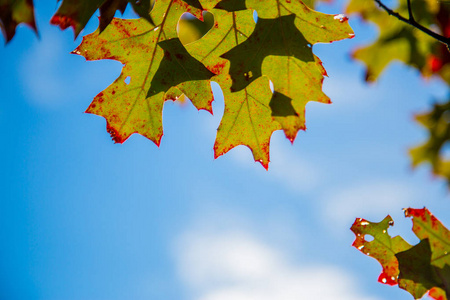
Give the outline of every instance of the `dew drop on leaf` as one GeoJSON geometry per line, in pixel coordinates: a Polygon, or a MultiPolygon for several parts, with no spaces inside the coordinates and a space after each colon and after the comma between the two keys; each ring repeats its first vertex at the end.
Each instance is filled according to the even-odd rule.
{"type": "Polygon", "coordinates": [[[348,19],[348,17],[342,14],[338,14],[334,16],[335,21],[336,20],[339,20],[341,23],[347,21],[348,19]]]}

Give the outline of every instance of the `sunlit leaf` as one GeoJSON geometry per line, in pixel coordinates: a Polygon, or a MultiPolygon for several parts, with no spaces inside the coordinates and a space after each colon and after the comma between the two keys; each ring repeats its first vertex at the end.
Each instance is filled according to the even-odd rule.
{"type": "Polygon", "coordinates": [[[276,130],[281,129],[280,124],[275,121],[272,115],[273,113],[270,104],[272,97],[272,93],[269,86],[269,81],[267,77],[260,77],[242,90],[237,92],[231,92],[229,88],[224,90],[224,96],[227,100],[225,104],[225,109],[223,118],[217,132],[217,137],[214,146],[215,158],[222,154],[239,145],[245,145],[251,149],[255,160],[261,163],[267,170],[269,162],[269,146],[272,133],[276,130]]]}
{"type": "Polygon", "coordinates": [[[322,91],[322,82],[326,73],[320,60],[312,53],[312,45],[318,42],[327,42],[352,37],[353,33],[345,19],[312,11],[300,1],[275,1],[270,4],[279,4],[284,8],[268,18],[259,17],[255,24],[253,9],[260,9],[262,14],[268,14],[270,6],[259,4],[248,9],[240,2],[179,0],[157,0],[151,14],[155,27],[140,21],[113,20],[101,35],[97,32],[86,37],[75,52],[84,56],[89,60],[100,59],[115,59],[125,64],[120,77],[109,87],[95,98],[87,112],[104,116],[107,120],[109,130],[117,142],[122,142],[133,133],[139,133],[159,144],[162,133],[162,103],[168,99],[177,99],[184,93],[197,108],[211,111],[212,96],[209,81],[213,80],[219,83],[224,93],[226,109],[218,133],[214,149],[216,158],[238,145],[246,145],[252,150],[255,160],[268,168],[270,137],[274,130],[283,129],[289,140],[294,141],[298,131],[305,128],[305,107],[308,101],[330,103],[329,99],[322,91]],[[274,87],[273,92],[270,87],[272,82],[274,87]],[[180,18],[185,13],[191,13],[180,18]]]}
{"type": "Polygon", "coordinates": [[[393,225],[392,217],[388,216],[380,223],[374,223],[360,218],[355,221],[351,228],[356,237],[353,246],[365,254],[377,259],[384,269],[379,278],[379,282],[392,285],[398,284],[400,288],[404,289],[413,295],[416,300],[427,294],[434,299],[441,300],[450,299],[450,231],[442,225],[442,223],[425,208],[421,209],[407,208],[404,216],[412,218],[413,226],[413,231],[420,240],[417,245],[411,246],[398,236],[391,238],[388,233],[389,226],[393,225]],[[370,242],[365,239],[369,234],[374,238],[370,242]]]}
{"type": "Polygon", "coordinates": [[[98,31],[85,37],[82,43],[74,52],[84,56],[87,60],[110,59],[121,61],[124,65],[122,72],[118,79],[105,90],[95,97],[86,112],[106,117],[107,127],[115,142],[121,143],[134,133],[140,133],[159,145],[163,133],[162,128],[162,110],[164,101],[179,96],[183,93],[187,95],[198,109],[205,109],[211,111],[212,94],[209,78],[214,75],[188,54],[176,36],[177,21],[183,13],[188,11],[201,15],[201,10],[189,6],[181,1],[157,1],[154,10],[158,14],[154,19],[158,26],[152,28],[146,20],[126,20],[114,19],[101,35],[98,31]]]}
{"type": "Polygon", "coordinates": [[[398,278],[399,272],[397,259],[395,256],[396,253],[407,250],[412,247],[404,239],[398,236],[392,237],[388,234],[388,230],[394,223],[391,217],[387,216],[384,220],[379,223],[370,222],[361,218],[357,218],[351,228],[351,229],[356,236],[356,238],[352,245],[363,253],[374,258],[379,261],[383,268],[382,273],[378,276],[378,281],[385,284],[394,285],[398,283],[398,278]],[[366,235],[369,235],[374,238],[371,242],[366,240],[366,235]]]}

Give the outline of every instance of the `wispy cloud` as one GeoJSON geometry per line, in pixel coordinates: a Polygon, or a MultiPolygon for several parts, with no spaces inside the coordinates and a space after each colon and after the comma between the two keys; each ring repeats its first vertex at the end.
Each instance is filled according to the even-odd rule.
{"type": "Polygon", "coordinates": [[[342,232],[342,227],[348,228],[352,223],[356,217],[362,217],[374,221],[380,221],[388,214],[400,214],[402,208],[417,204],[420,201],[419,192],[413,187],[404,183],[393,180],[389,181],[375,181],[367,182],[352,183],[352,185],[338,189],[332,190],[324,194],[319,204],[323,208],[318,210],[327,224],[334,224],[327,227],[342,232]]]}
{"type": "Polygon", "coordinates": [[[61,41],[51,32],[45,32],[41,41],[37,42],[25,56],[22,64],[20,68],[23,82],[25,97],[31,102],[36,105],[43,106],[53,106],[64,101],[64,94],[69,86],[64,80],[65,69],[62,55],[68,55],[67,51],[63,51],[63,46],[61,41]]]}
{"type": "Polygon", "coordinates": [[[270,153],[271,157],[271,161],[268,172],[264,172],[258,163],[253,163],[253,158],[250,150],[246,147],[240,146],[230,151],[227,156],[235,162],[244,168],[253,170],[255,175],[264,178],[265,180],[275,182],[292,191],[301,193],[316,188],[320,181],[321,174],[320,167],[312,164],[308,160],[305,153],[300,154],[298,148],[293,147],[284,137],[277,136],[282,132],[277,133],[272,139],[270,153]]]}
{"type": "Polygon", "coordinates": [[[281,299],[285,300],[312,299],[343,300],[376,300],[359,292],[357,280],[341,269],[328,265],[294,264],[278,249],[259,240],[253,235],[242,230],[220,231],[191,230],[180,237],[176,243],[175,252],[178,270],[182,280],[191,292],[191,299],[210,300],[266,300],[281,299]]]}

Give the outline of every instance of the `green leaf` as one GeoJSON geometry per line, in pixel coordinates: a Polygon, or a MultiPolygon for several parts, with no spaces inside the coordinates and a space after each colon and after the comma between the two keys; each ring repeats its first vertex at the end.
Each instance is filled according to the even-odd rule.
{"type": "Polygon", "coordinates": [[[216,6],[228,11],[241,10],[245,7],[256,10],[259,18],[255,29],[248,40],[221,56],[231,61],[230,74],[233,79],[233,84],[231,88],[238,91],[256,78],[263,75],[268,76],[273,83],[275,92],[284,97],[291,99],[290,108],[294,108],[296,112],[287,116],[280,116],[276,117],[288,139],[293,143],[299,130],[305,130],[305,106],[310,101],[315,101],[323,103],[331,103],[329,99],[322,91],[322,82],[326,73],[319,58],[312,53],[312,45],[319,42],[330,42],[353,37],[353,32],[344,18],[323,14],[310,9],[300,1],[272,0],[265,1],[243,0],[223,0],[216,6]],[[249,53],[254,53],[251,59],[247,59],[249,53]]]}
{"type": "Polygon", "coordinates": [[[314,58],[311,47],[298,29],[294,26],[295,14],[274,19],[267,19],[259,18],[254,30],[247,40],[221,55],[221,57],[229,60],[231,64],[229,73],[233,81],[231,88],[232,91],[240,91],[256,79],[262,76],[262,66],[264,59],[270,56],[280,56],[293,57],[305,62],[314,62],[314,58]],[[249,60],[249,53],[253,54],[249,60]]]}
{"type": "Polygon", "coordinates": [[[275,93],[271,102],[276,109],[272,114],[274,118],[281,126],[287,138],[293,143],[299,130],[306,130],[306,121],[305,114],[306,104],[310,101],[314,101],[326,104],[331,104],[330,99],[322,91],[322,83],[326,73],[318,57],[312,54],[312,60],[302,59],[297,59],[296,57],[274,56],[270,56],[264,60],[262,68],[264,74],[272,78],[275,93]]]}
{"type": "Polygon", "coordinates": [[[450,141],[450,125],[449,121],[450,107],[450,101],[442,104],[435,104],[432,110],[426,113],[416,116],[416,120],[424,127],[427,129],[429,137],[427,141],[420,145],[410,150],[410,154],[414,168],[415,167],[421,164],[430,164],[435,175],[445,178],[450,186],[450,160],[446,159],[443,154],[443,149],[446,143],[450,141]]]}
{"type": "Polygon", "coordinates": [[[413,295],[415,299],[421,298],[426,292],[431,298],[442,300],[450,299],[450,231],[442,225],[442,223],[425,208],[421,209],[407,208],[405,212],[405,217],[412,217],[413,231],[420,240],[419,244],[412,246],[407,243],[399,236],[392,238],[387,233],[388,227],[394,223],[389,215],[381,223],[373,223],[360,218],[356,220],[351,229],[357,237],[352,245],[362,252],[377,259],[383,267],[383,271],[379,278],[379,282],[392,285],[398,284],[400,288],[404,289],[413,295]],[[371,235],[374,239],[369,242],[365,240],[365,235],[371,235]]]}
{"type": "Polygon", "coordinates": [[[341,15],[331,15],[318,12],[313,10],[308,7],[301,0],[268,0],[264,1],[256,0],[223,0],[216,7],[227,5],[229,10],[232,11],[234,6],[236,10],[241,10],[245,7],[251,10],[256,10],[259,18],[273,19],[284,16],[295,15],[295,25],[309,43],[313,44],[320,43],[326,43],[354,37],[354,33],[348,24],[346,16],[341,15]]]}
{"type": "Polygon", "coordinates": [[[393,219],[388,215],[384,220],[379,223],[370,222],[361,218],[357,218],[351,228],[351,229],[356,236],[356,238],[352,245],[363,253],[374,258],[379,261],[383,269],[378,278],[379,283],[394,285],[398,283],[398,277],[399,273],[398,266],[398,262],[395,254],[406,250],[412,247],[404,239],[398,236],[392,238],[388,233],[388,228],[394,224],[393,219]],[[373,237],[373,241],[367,241],[365,238],[367,234],[373,237]]]}
{"type": "Polygon", "coordinates": [[[176,32],[176,21],[185,11],[194,11],[181,1],[157,1],[154,10],[158,12],[158,19],[156,16],[157,27],[151,27],[146,20],[126,20],[114,19],[101,35],[99,30],[83,38],[83,43],[73,52],[84,56],[87,60],[114,59],[123,63],[124,67],[118,79],[105,90],[96,96],[86,112],[103,116],[107,121],[107,128],[115,142],[122,143],[133,133],[140,133],[159,145],[163,133],[162,126],[162,109],[165,100],[185,93],[198,109],[205,109],[210,111],[213,98],[209,78],[214,75],[188,54],[178,39],[173,37],[176,32]],[[170,73],[170,78],[164,77],[170,73]]]}
{"type": "Polygon", "coordinates": [[[15,34],[16,28],[19,24],[24,23],[31,27],[37,34],[37,28],[35,22],[33,0],[0,0],[0,28],[6,41],[9,42],[13,38],[15,34]]]}
{"type": "Polygon", "coordinates": [[[268,77],[260,77],[239,92],[231,92],[232,80],[228,72],[230,64],[222,55],[245,41],[250,36],[256,25],[251,10],[230,12],[218,8],[210,10],[214,15],[214,25],[205,37],[193,43],[186,45],[187,50],[211,71],[219,75],[214,78],[221,86],[224,94],[225,104],[225,111],[217,133],[217,137],[214,146],[214,155],[216,159],[238,145],[244,145],[250,148],[255,161],[260,162],[267,170],[270,159],[269,154],[270,138],[273,132],[281,128],[273,119],[270,105],[273,94],[270,88],[268,77]]]}
{"type": "Polygon", "coordinates": [[[178,34],[179,38],[183,45],[191,43],[198,40],[202,37],[211,29],[214,24],[214,16],[209,12],[203,10],[203,22],[189,14],[182,15],[179,21],[178,26],[178,34]]]}
{"type": "Polygon", "coordinates": [[[238,145],[244,145],[250,148],[254,156],[254,160],[260,162],[267,170],[269,162],[269,146],[272,133],[276,130],[281,129],[280,125],[272,118],[272,110],[270,104],[272,97],[268,78],[264,77],[260,77],[239,92],[231,92],[229,88],[224,90],[224,96],[227,100],[225,103],[225,109],[223,117],[217,132],[217,136],[214,147],[215,158],[227,152],[238,145]]]}
{"type": "Polygon", "coordinates": [[[446,265],[450,265],[450,257],[449,253],[450,249],[450,231],[433,215],[426,208],[420,209],[415,209],[409,208],[405,210],[405,217],[411,217],[413,222],[413,231],[420,240],[427,239],[428,238],[432,253],[431,260],[435,266],[442,268],[446,265]]]}
{"type": "Polygon", "coordinates": [[[214,24],[211,29],[204,37],[197,41],[186,45],[186,48],[190,54],[204,64],[212,72],[223,77],[228,77],[228,69],[229,65],[227,60],[220,56],[229,51],[243,42],[249,37],[256,25],[251,11],[229,12],[217,9],[212,9],[211,12],[214,17],[214,24]]]}
{"type": "MultiPolygon", "coordinates": [[[[210,72],[207,68],[188,53],[178,38],[172,38],[174,39],[165,40],[158,43],[158,46],[164,50],[164,57],[160,64],[158,69],[153,76],[147,96],[147,98],[162,92],[167,92],[170,88],[175,87],[182,91],[187,91],[184,93],[189,93],[185,86],[185,82],[199,81],[203,84],[209,85],[209,81],[214,75],[214,73],[210,72]]],[[[198,103],[196,107],[212,112],[211,102],[213,98],[207,97],[205,98],[200,98],[200,100],[211,100],[204,103],[198,103]]],[[[187,88],[193,85],[190,82],[187,88]]]]}
{"type": "MultiPolygon", "coordinates": [[[[319,42],[329,42],[346,38],[353,37],[353,33],[345,19],[341,20],[334,15],[327,15],[313,11],[307,7],[300,1],[271,1],[256,3],[237,0],[224,0],[217,4],[215,11],[221,10],[217,18],[228,22],[218,22],[203,39],[187,46],[188,51],[204,63],[212,72],[228,71],[233,81],[232,90],[239,91],[246,87],[251,82],[264,75],[268,77],[274,85],[274,93],[270,102],[270,108],[276,110],[272,112],[272,118],[280,124],[289,140],[294,141],[298,131],[305,129],[305,106],[308,101],[316,101],[324,103],[330,103],[329,99],[322,91],[322,82],[326,73],[320,61],[312,52],[312,44],[319,42]],[[255,26],[247,9],[249,3],[254,6],[249,8],[256,9],[259,17],[255,27],[251,32],[247,28],[255,26]],[[231,64],[213,58],[218,54],[222,58],[226,58],[231,64]],[[268,19],[261,18],[261,14],[268,14],[268,19]],[[279,12],[275,9],[278,4],[281,8],[279,12]],[[246,21],[239,24],[245,15],[246,21]],[[274,11],[275,15],[268,13],[274,11]]],[[[215,157],[224,154],[216,149],[215,157]]],[[[268,156],[262,161],[268,161],[268,156]]],[[[240,134],[237,130],[234,134],[240,134]]]]}
{"type": "Polygon", "coordinates": [[[137,14],[148,21],[153,25],[153,22],[149,15],[151,8],[151,0],[145,0],[141,1],[139,0],[62,0],[62,4],[50,21],[52,25],[57,25],[63,30],[69,27],[72,27],[76,38],[96,11],[100,8],[100,33],[108,26],[117,10],[121,11],[123,13],[128,3],[130,3],[137,14]]]}
{"type": "MultiPolygon", "coordinates": [[[[434,52],[436,45],[440,43],[412,26],[408,24],[403,23],[380,8],[374,1],[356,0],[351,0],[348,5],[347,9],[347,13],[359,13],[366,20],[376,24],[380,32],[377,40],[373,44],[356,49],[353,53],[354,58],[363,62],[367,66],[365,79],[368,81],[375,81],[387,66],[395,61],[399,61],[412,66],[420,70],[425,76],[430,74],[428,66],[430,54],[434,52]]],[[[429,27],[437,23],[436,14],[439,8],[437,2],[429,0],[425,1],[419,0],[411,0],[414,19],[424,26],[429,27]]],[[[402,1],[398,7],[393,9],[404,17],[408,17],[407,1],[402,1]]]]}

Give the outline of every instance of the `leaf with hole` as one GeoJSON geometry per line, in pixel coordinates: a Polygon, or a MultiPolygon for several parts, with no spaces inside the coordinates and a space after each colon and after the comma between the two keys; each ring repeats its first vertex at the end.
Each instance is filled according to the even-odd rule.
{"type": "Polygon", "coordinates": [[[407,208],[404,216],[412,218],[413,226],[412,230],[421,241],[413,247],[405,241],[400,236],[392,237],[387,232],[389,227],[393,225],[393,219],[389,216],[379,223],[373,223],[361,218],[356,219],[351,228],[356,237],[353,246],[363,253],[376,259],[382,266],[383,270],[379,277],[378,281],[385,284],[396,285],[410,293],[417,299],[423,297],[426,293],[435,300],[449,300],[450,292],[450,231],[442,225],[442,223],[425,208],[421,209],[407,208]],[[370,242],[365,239],[366,235],[371,235],[374,239],[370,242]]]}

